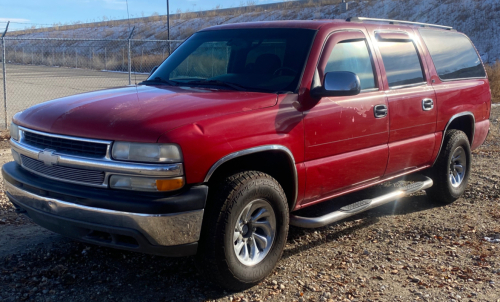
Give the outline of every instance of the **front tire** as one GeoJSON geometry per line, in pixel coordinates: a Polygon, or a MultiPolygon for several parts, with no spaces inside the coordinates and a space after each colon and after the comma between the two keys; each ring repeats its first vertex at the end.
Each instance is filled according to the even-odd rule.
{"type": "Polygon", "coordinates": [[[470,175],[471,167],[471,161],[472,157],[468,138],[464,132],[453,129],[446,132],[442,149],[434,166],[430,171],[430,175],[434,182],[432,187],[426,190],[427,194],[434,203],[449,204],[453,202],[463,194],[467,186],[470,175]]]}
{"type": "Polygon", "coordinates": [[[198,254],[198,263],[205,272],[207,278],[230,290],[242,290],[257,284],[270,274],[281,257],[287,238],[289,222],[288,206],[285,194],[279,183],[273,178],[267,174],[255,171],[246,171],[229,176],[215,188],[206,210],[198,254]]]}

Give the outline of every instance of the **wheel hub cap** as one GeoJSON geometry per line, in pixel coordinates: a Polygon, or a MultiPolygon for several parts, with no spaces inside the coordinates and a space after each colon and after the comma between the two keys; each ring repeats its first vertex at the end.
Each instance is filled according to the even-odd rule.
{"type": "Polygon", "coordinates": [[[463,181],[466,174],[466,161],[465,150],[460,146],[456,148],[451,157],[450,165],[449,170],[449,176],[450,182],[453,187],[457,187],[461,185],[463,181]]]}
{"type": "Polygon", "coordinates": [[[244,224],[246,225],[243,225],[242,230],[242,232],[241,232],[243,236],[244,236],[248,235],[249,227],[248,229],[248,224],[244,224]]]}
{"type": "Polygon", "coordinates": [[[234,227],[233,242],[234,251],[237,258],[243,265],[251,266],[255,265],[263,260],[269,252],[273,243],[276,231],[276,220],[274,212],[270,204],[266,200],[259,199],[251,202],[241,211],[234,227]]]}

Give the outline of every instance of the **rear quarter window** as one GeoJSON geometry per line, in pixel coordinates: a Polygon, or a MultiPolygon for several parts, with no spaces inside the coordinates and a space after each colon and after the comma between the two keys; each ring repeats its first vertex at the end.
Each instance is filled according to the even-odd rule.
{"type": "Polygon", "coordinates": [[[484,78],[486,74],[480,59],[470,40],[463,34],[454,32],[433,30],[420,30],[420,33],[428,49],[433,61],[439,77],[443,80],[450,80],[470,78],[484,78]]]}

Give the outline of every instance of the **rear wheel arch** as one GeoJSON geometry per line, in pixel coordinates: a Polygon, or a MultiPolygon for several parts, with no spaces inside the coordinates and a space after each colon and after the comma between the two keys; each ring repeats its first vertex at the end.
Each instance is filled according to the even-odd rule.
{"type": "Polygon", "coordinates": [[[439,156],[443,149],[443,145],[447,131],[454,129],[464,132],[467,136],[470,145],[472,145],[474,137],[475,129],[475,118],[473,112],[466,111],[453,115],[448,122],[443,132],[440,149],[433,164],[435,164],[439,156]]]}
{"type": "Polygon", "coordinates": [[[293,210],[296,204],[298,192],[298,185],[297,172],[293,155],[289,149],[280,145],[265,145],[235,152],[223,157],[212,166],[206,176],[204,182],[209,184],[209,187],[213,187],[224,178],[230,175],[247,170],[260,171],[270,175],[278,181],[285,192],[290,211],[293,210]]]}

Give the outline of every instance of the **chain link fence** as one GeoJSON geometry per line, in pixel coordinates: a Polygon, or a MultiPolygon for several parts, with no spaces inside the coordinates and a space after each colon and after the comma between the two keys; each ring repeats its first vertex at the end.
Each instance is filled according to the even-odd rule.
{"type": "Polygon", "coordinates": [[[14,114],[38,103],[79,93],[134,84],[146,79],[153,67],[161,64],[183,41],[173,40],[150,40],[128,39],[113,40],[101,39],[31,38],[5,37],[2,41],[2,65],[4,69],[1,75],[0,95],[3,99],[3,105],[0,114],[0,128],[9,128],[10,120],[14,114]]]}

